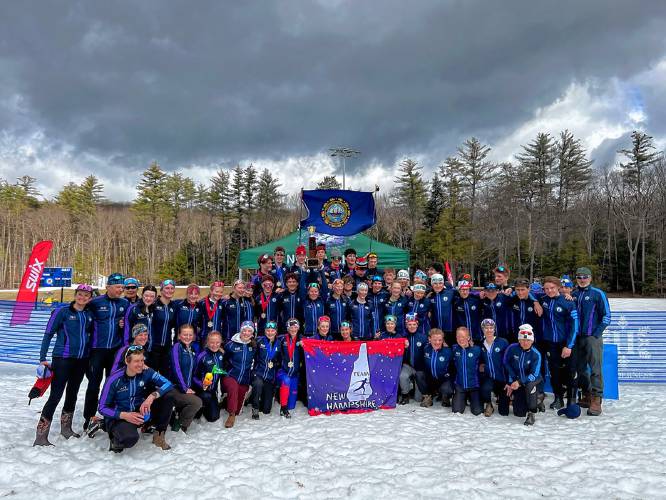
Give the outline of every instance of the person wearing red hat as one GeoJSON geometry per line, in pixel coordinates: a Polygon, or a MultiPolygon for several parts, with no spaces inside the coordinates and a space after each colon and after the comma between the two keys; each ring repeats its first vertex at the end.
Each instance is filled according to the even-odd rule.
{"type": "Polygon", "coordinates": [[[274,277],[270,274],[265,274],[262,278],[261,287],[262,285],[262,291],[254,297],[254,302],[255,306],[254,313],[255,318],[258,318],[257,322],[258,328],[258,335],[264,336],[267,322],[273,322],[277,323],[280,311],[279,296],[273,291],[274,287],[274,277]]]}

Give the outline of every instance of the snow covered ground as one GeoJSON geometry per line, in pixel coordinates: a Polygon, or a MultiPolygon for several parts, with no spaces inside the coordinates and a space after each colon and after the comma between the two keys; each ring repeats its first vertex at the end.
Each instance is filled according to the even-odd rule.
{"type": "MultiPolygon", "coordinates": [[[[34,430],[44,398],[27,405],[26,395],[34,380],[34,368],[0,363],[0,498],[214,498],[373,498],[395,496],[406,498],[666,498],[666,436],[663,413],[666,386],[622,385],[621,400],[605,403],[603,416],[595,418],[584,415],[575,421],[556,416],[553,411],[538,415],[535,427],[526,428],[519,417],[456,415],[438,405],[426,410],[415,405],[367,414],[309,417],[300,405],[290,422],[280,418],[276,412],[255,422],[244,411],[233,430],[224,429],[222,422],[193,425],[189,434],[167,432],[173,450],[164,452],[154,447],[146,435],[137,446],[118,455],[109,452],[106,436],[65,440],[59,434],[59,422],[55,422],[51,433],[55,448],[31,448],[34,430]]],[[[80,406],[75,417],[75,429],[81,429],[80,406]]]]}

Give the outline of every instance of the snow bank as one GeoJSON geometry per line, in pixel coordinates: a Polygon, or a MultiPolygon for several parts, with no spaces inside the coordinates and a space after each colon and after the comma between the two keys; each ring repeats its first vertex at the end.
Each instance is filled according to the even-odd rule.
{"type": "MultiPolygon", "coordinates": [[[[666,386],[622,386],[622,400],[605,403],[603,417],[568,420],[549,411],[538,415],[534,428],[525,427],[519,417],[456,415],[438,405],[426,410],[415,405],[367,414],[309,417],[300,404],[290,422],[278,417],[275,406],[272,415],[251,422],[248,412],[241,414],[234,429],[224,429],[222,422],[193,425],[189,434],[167,432],[173,450],[164,452],[154,448],[146,435],[137,446],[118,455],[109,452],[106,436],[66,440],[59,436],[59,425],[56,421],[51,433],[55,448],[31,448],[42,399],[27,407],[26,393],[34,380],[32,367],[0,363],[0,406],[4,414],[0,422],[0,497],[25,498],[225,498],[373,498],[399,495],[406,498],[572,498],[663,498],[666,487],[666,442],[662,407],[666,386]]],[[[75,430],[81,427],[81,406],[75,416],[75,430]]]]}

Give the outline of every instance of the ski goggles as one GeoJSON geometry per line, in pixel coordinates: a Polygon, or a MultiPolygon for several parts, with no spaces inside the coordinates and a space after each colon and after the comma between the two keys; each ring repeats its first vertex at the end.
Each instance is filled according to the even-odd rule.
{"type": "Polygon", "coordinates": [[[292,318],[287,321],[287,327],[297,326],[300,327],[300,323],[298,319],[292,318]]]}
{"type": "Polygon", "coordinates": [[[330,323],[331,321],[329,316],[322,316],[318,318],[318,323],[320,323],[325,322],[330,323]]]}
{"type": "Polygon", "coordinates": [[[268,329],[277,329],[277,323],[274,321],[268,321],[266,324],[265,328],[268,329]]]}
{"type": "Polygon", "coordinates": [[[496,267],[495,271],[502,273],[508,273],[509,271],[509,269],[507,267],[503,266],[499,266],[497,267],[496,267]]]}
{"type": "Polygon", "coordinates": [[[88,292],[92,294],[93,290],[92,286],[91,286],[87,284],[79,284],[76,289],[76,292],[81,291],[88,292]]]}
{"type": "Polygon", "coordinates": [[[144,349],[143,346],[137,345],[132,345],[127,348],[124,357],[126,359],[133,353],[142,353],[144,349]]]}
{"type": "Polygon", "coordinates": [[[306,286],[309,288],[314,288],[319,289],[320,287],[318,283],[316,283],[312,282],[314,283],[310,283],[306,286]]]}
{"type": "Polygon", "coordinates": [[[162,281],[160,287],[163,288],[167,286],[171,285],[175,287],[176,285],[175,281],[172,279],[166,279],[162,281]]]}
{"type": "Polygon", "coordinates": [[[351,328],[351,323],[347,321],[343,321],[340,323],[340,327],[347,327],[351,328]]]}
{"type": "Polygon", "coordinates": [[[395,315],[386,315],[384,319],[386,323],[390,322],[397,323],[397,319],[395,315]]]}
{"type": "Polygon", "coordinates": [[[220,287],[224,287],[224,282],[222,281],[216,281],[212,283],[211,282],[210,288],[220,287]]]}
{"type": "Polygon", "coordinates": [[[589,279],[591,277],[590,275],[578,274],[576,275],[576,279],[582,280],[587,279],[589,279]]]}
{"type": "Polygon", "coordinates": [[[410,313],[405,315],[405,321],[408,322],[414,322],[418,323],[418,316],[415,314],[410,313]]]}
{"type": "Polygon", "coordinates": [[[443,275],[439,274],[433,274],[431,277],[431,284],[442,284],[444,283],[444,279],[443,275]]]}

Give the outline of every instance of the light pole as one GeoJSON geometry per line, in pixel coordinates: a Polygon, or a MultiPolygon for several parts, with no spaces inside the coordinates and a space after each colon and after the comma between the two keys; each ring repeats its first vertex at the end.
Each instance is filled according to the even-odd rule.
{"type": "Polygon", "coordinates": [[[349,158],[357,156],[362,152],[345,147],[338,147],[336,148],[330,148],[329,151],[331,157],[341,157],[343,164],[343,190],[346,189],[346,158],[349,158]]]}

